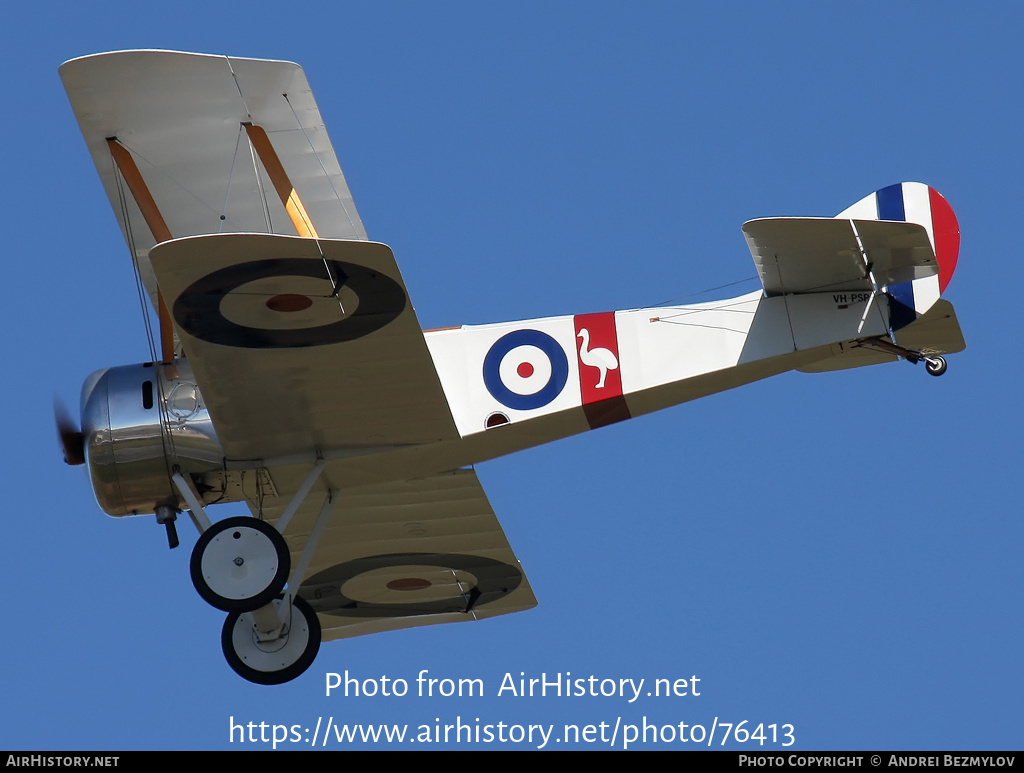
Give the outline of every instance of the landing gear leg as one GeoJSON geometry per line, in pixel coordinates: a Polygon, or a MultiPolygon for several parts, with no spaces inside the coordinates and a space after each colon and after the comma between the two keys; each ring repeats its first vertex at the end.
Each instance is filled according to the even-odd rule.
{"type": "Polygon", "coordinates": [[[282,533],[321,473],[325,461],[319,459],[274,527],[256,518],[246,516],[229,518],[212,525],[198,496],[179,470],[171,477],[187,503],[201,533],[193,552],[190,566],[193,582],[200,595],[212,605],[229,613],[222,630],[222,648],[230,667],[246,680],[261,684],[279,684],[296,678],[309,667],[318,653],[322,635],[317,615],[305,600],[295,595],[295,590],[306,572],[325,528],[335,492],[329,490],[291,578],[292,569],[290,552],[282,533]],[[282,593],[290,578],[293,584],[282,593]]]}
{"type": "Polygon", "coordinates": [[[226,660],[233,670],[248,681],[264,685],[285,683],[301,675],[315,660],[321,641],[321,628],[316,614],[307,602],[299,596],[289,601],[287,597],[272,601],[273,608],[239,613],[234,611],[228,615],[222,630],[222,647],[226,660]],[[260,629],[265,619],[284,621],[279,630],[269,632],[260,629]]]}
{"type": "Polygon", "coordinates": [[[901,357],[914,364],[924,360],[928,374],[935,376],[940,376],[946,372],[948,365],[942,356],[926,354],[922,351],[906,349],[888,341],[877,339],[861,342],[861,346],[901,357]]]}

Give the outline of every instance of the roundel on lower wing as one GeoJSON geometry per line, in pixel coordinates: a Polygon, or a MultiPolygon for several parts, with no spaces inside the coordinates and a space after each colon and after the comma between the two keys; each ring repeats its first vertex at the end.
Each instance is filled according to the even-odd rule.
{"type": "Polygon", "coordinates": [[[364,266],[336,260],[297,258],[281,258],[240,263],[211,273],[197,280],[184,290],[174,303],[173,316],[179,326],[192,336],[211,343],[242,348],[295,348],[351,341],[380,329],[400,315],[407,305],[406,293],[399,283],[387,276],[364,266]],[[300,293],[270,289],[283,283],[304,290],[300,293]]]}
{"type": "Polygon", "coordinates": [[[303,582],[299,591],[316,612],[349,617],[374,618],[403,617],[456,612],[463,613],[506,596],[518,588],[524,577],[518,568],[494,559],[467,554],[403,553],[372,556],[341,563],[317,573],[303,582]]]}
{"type": "Polygon", "coordinates": [[[483,379],[488,392],[497,400],[508,408],[525,411],[540,408],[552,402],[563,390],[568,377],[568,360],[563,349],[551,336],[533,329],[515,331],[505,335],[492,345],[485,356],[483,366],[483,379]]]}

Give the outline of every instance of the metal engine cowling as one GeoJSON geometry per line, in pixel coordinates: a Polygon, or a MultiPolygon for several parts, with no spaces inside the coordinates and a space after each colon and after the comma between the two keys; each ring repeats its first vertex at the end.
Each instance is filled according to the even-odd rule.
{"type": "Polygon", "coordinates": [[[150,363],[109,368],[92,374],[82,386],[82,424],[87,464],[94,493],[101,508],[109,515],[120,516],[153,513],[158,505],[178,506],[179,496],[170,478],[175,466],[185,473],[201,473],[223,469],[223,452],[187,359],[178,359],[172,366],[150,363]]]}

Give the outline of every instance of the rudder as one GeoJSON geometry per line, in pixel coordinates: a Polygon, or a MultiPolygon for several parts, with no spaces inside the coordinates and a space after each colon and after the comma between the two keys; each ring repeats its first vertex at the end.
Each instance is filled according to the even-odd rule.
{"type": "Polygon", "coordinates": [[[899,329],[911,323],[933,306],[945,290],[956,268],[960,243],[960,232],[956,216],[945,198],[934,189],[922,183],[905,182],[888,186],[862,199],[836,216],[841,219],[901,221],[919,224],[927,230],[939,267],[938,275],[890,286],[885,290],[891,299],[891,324],[893,329],[899,329]]]}

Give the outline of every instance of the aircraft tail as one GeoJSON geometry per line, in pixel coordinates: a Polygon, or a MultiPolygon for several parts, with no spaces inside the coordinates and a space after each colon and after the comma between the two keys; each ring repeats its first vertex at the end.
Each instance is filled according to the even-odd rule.
{"type": "Polygon", "coordinates": [[[959,225],[951,207],[942,195],[923,183],[905,182],[888,186],[862,199],[836,216],[842,219],[899,221],[919,224],[926,229],[939,267],[939,274],[889,286],[886,291],[890,298],[890,322],[895,331],[912,323],[925,313],[937,302],[947,286],[956,268],[960,243],[959,225]]]}
{"type": "Polygon", "coordinates": [[[939,269],[937,274],[889,285],[884,291],[889,298],[889,323],[894,335],[891,342],[877,341],[872,347],[864,343],[842,344],[832,356],[798,369],[805,372],[821,372],[857,367],[904,358],[914,362],[924,359],[929,365],[929,372],[936,376],[945,371],[945,362],[940,355],[964,350],[965,344],[952,304],[940,299],[956,268],[960,243],[959,225],[951,206],[937,191],[922,183],[906,182],[886,187],[867,196],[837,215],[837,219],[893,221],[913,223],[922,226],[927,232],[939,269]]]}

